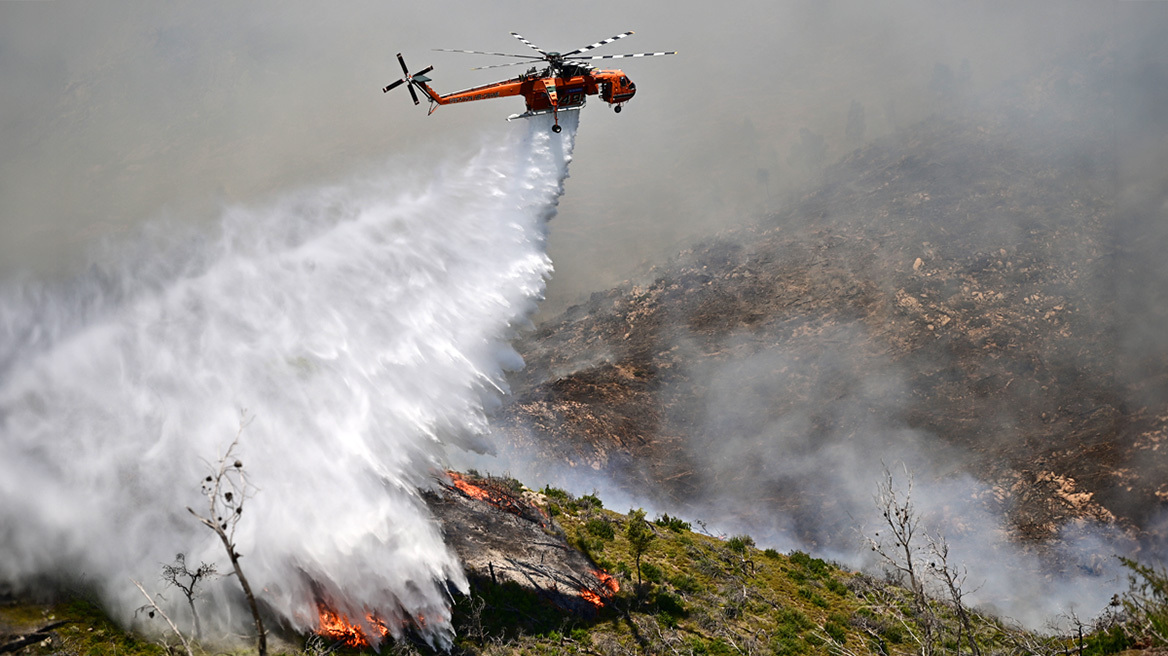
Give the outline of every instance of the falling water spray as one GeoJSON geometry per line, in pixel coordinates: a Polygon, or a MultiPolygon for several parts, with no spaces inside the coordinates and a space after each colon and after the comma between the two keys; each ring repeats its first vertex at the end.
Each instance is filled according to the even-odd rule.
{"type": "MultiPolygon", "coordinates": [[[[93,585],[114,616],[127,623],[141,602],[130,578],[160,586],[159,571],[181,551],[191,563],[223,561],[220,544],[185,509],[199,504],[199,483],[236,434],[241,408],[255,418],[242,435],[237,451],[256,490],[235,536],[242,563],[266,611],[297,630],[316,629],[319,602],[352,618],[378,617],[395,635],[409,624],[439,643],[450,637],[448,586],[466,590],[466,578],[420,498],[451,449],[482,449],[486,406],[505,390],[503,371],[523,364],[507,341],[534,310],[553,267],[544,248],[545,226],[562,194],[578,118],[570,112],[561,134],[550,133],[550,116],[513,124],[471,159],[425,171],[383,172],[355,181],[288,194],[263,207],[229,209],[214,238],[159,224],[97,256],[88,274],[66,284],[8,280],[0,292],[0,583],[23,588],[48,578],[93,585]]],[[[209,583],[199,609],[205,625],[245,633],[249,618],[231,579],[209,583]]],[[[183,603],[167,610],[189,622],[183,603]]]]}

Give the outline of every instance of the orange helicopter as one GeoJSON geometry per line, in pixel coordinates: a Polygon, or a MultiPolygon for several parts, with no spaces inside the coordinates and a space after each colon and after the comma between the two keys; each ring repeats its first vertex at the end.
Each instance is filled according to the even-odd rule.
{"type": "Polygon", "coordinates": [[[401,54],[397,56],[405,77],[383,88],[385,93],[405,83],[416,105],[421,103],[414,88],[421,90],[430,101],[429,114],[433,113],[438,106],[503,97],[522,95],[526,102],[526,112],[509,116],[508,120],[552,113],[554,118],[553,132],[559,133],[558,113],[562,111],[577,111],[584,107],[587,95],[598,95],[619,113],[623,103],[631,99],[637,90],[635,85],[621,70],[599,70],[583,61],[673,55],[676,51],[632,54],[602,55],[582,55],[588,51],[634,34],[630,31],[566,53],[544,51],[513,31],[513,36],[537,52],[540,56],[466,50],[436,49],[436,51],[520,58],[524,61],[476,67],[471,70],[477,70],[540,62],[547,62],[541,71],[536,65],[517,77],[444,95],[437,94],[427,83],[433,81],[425,75],[434,69],[431,65],[411,75],[401,54]]]}

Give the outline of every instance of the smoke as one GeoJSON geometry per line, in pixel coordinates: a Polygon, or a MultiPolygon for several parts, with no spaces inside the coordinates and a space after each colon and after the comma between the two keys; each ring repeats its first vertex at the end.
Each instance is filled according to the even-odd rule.
{"type": "Polygon", "coordinates": [[[717,530],[750,534],[762,544],[807,551],[873,573],[885,565],[864,546],[863,538],[889,534],[875,496],[887,468],[901,494],[910,497],[922,531],[912,546],[927,552],[926,533],[950,545],[950,564],[966,572],[968,601],[1037,629],[1073,610],[1091,615],[1102,611],[1122,583],[1122,568],[1113,555],[1132,553],[1136,542],[1115,526],[1081,519],[1067,524],[1045,545],[1023,545],[1012,534],[999,496],[1006,492],[969,474],[967,464],[975,455],[945,445],[940,437],[910,426],[905,414],[912,392],[907,373],[895,363],[865,350],[866,327],[849,323],[828,331],[820,341],[748,347],[743,355],[712,365],[696,374],[710,383],[704,429],[691,436],[691,453],[701,453],[702,493],[685,512],[716,519],[717,530]]]}
{"type": "MultiPolygon", "coordinates": [[[[8,281],[0,291],[0,528],[0,582],[27,587],[45,579],[94,585],[115,618],[127,623],[142,602],[130,578],[158,590],[160,566],[182,551],[190,563],[223,561],[221,544],[185,510],[202,510],[199,482],[238,431],[241,408],[255,419],[242,432],[238,454],[256,490],[236,533],[243,568],[266,609],[295,630],[315,629],[318,599],[354,619],[375,612],[396,635],[416,616],[428,640],[443,642],[449,637],[448,585],[465,590],[466,579],[420,499],[452,448],[481,449],[486,408],[505,387],[503,370],[523,365],[507,340],[534,310],[553,267],[545,252],[545,229],[562,193],[578,118],[567,114],[562,135],[551,134],[549,117],[520,122],[489,140],[474,157],[423,171],[395,161],[361,179],[284,194],[262,206],[227,208],[215,236],[159,221],[133,239],[104,247],[86,274],[70,282],[8,281]]],[[[209,584],[201,606],[204,622],[247,632],[236,583],[228,578],[209,584]]]]}

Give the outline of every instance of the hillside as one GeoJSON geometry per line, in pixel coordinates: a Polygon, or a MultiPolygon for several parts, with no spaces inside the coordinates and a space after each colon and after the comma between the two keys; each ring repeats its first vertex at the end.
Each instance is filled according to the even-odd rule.
{"type": "MultiPolygon", "coordinates": [[[[454,474],[452,482],[428,494],[428,501],[467,566],[472,586],[469,596],[456,595],[454,622],[458,635],[450,651],[456,654],[532,653],[646,654],[917,654],[925,640],[940,652],[963,651],[971,644],[985,653],[1058,653],[1077,644],[1078,637],[1043,637],[937,599],[919,607],[906,588],[847,570],[804,553],[757,549],[749,536],[711,536],[667,515],[647,522],[642,511],[625,515],[608,510],[592,495],[578,498],[552,487],[533,492],[512,479],[454,474]],[[639,563],[634,544],[641,543],[639,563]]],[[[148,638],[115,628],[83,595],[45,607],[8,601],[0,606],[0,653],[55,654],[154,654],[183,652],[172,636],[148,638]]],[[[299,636],[274,628],[274,654],[373,653],[358,632],[332,620],[318,636],[299,636]]],[[[1087,653],[1114,653],[1132,641],[1107,631],[1082,638],[1087,653]]],[[[407,634],[403,639],[381,644],[381,653],[410,654],[435,652],[407,634]]],[[[194,654],[219,653],[224,644],[194,644],[194,654]]],[[[153,623],[143,611],[138,631],[153,623]]],[[[236,644],[232,653],[249,653],[236,644]]]]}
{"type": "Polygon", "coordinates": [[[735,525],[752,526],[813,546],[843,548],[870,501],[880,462],[907,462],[928,480],[972,479],[976,506],[1005,519],[1014,539],[1033,543],[1055,538],[1071,522],[1105,526],[1143,544],[1162,543],[1168,496],[1168,400],[1165,349],[1138,337],[1157,323],[1159,310],[1143,304],[1146,290],[1160,288],[1147,256],[1163,232],[1126,208],[1118,192],[1110,50],[1094,47],[1002,88],[992,102],[966,102],[856,151],[826,170],[819,185],[750,228],[725,231],[652,271],[645,281],[601,292],[540,327],[519,346],[528,366],[513,380],[514,398],[497,423],[516,452],[540,454],[532,468],[536,480],[581,481],[599,471],[629,494],[694,517],[715,508],[735,525]]]}

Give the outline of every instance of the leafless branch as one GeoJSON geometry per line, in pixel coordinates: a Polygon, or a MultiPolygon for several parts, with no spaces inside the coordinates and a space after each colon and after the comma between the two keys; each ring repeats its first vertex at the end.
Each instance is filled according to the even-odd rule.
{"type": "Polygon", "coordinates": [[[163,618],[180,641],[185,651],[188,656],[193,656],[190,641],[186,638],[167,614],[138,581],[130,579],[148,601],[148,607],[152,609],[150,612],[152,617],[155,613],[163,618]]]}
{"type": "Polygon", "coordinates": [[[242,410],[236,436],[216,465],[211,466],[212,472],[205,477],[202,486],[202,491],[208,502],[206,515],[201,515],[189,506],[189,512],[218,536],[226,551],[248,602],[256,628],[259,656],[267,656],[266,634],[255,596],[240,566],[241,555],[236,549],[234,535],[246,501],[255,489],[248,480],[242,462],[234,455],[243,431],[254,419],[242,410]]]}

